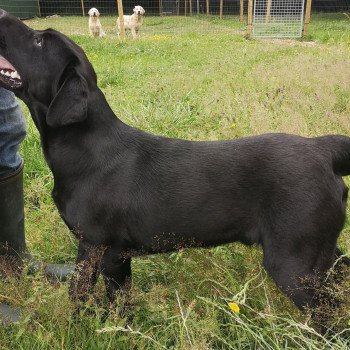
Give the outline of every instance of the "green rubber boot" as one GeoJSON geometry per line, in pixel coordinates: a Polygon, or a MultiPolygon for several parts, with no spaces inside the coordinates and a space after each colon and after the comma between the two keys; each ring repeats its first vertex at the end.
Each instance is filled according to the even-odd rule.
{"type": "Polygon", "coordinates": [[[10,175],[0,179],[0,265],[0,275],[11,273],[20,268],[22,259],[26,252],[25,236],[24,231],[24,211],[23,188],[23,162],[19,169],[10,175]]]}

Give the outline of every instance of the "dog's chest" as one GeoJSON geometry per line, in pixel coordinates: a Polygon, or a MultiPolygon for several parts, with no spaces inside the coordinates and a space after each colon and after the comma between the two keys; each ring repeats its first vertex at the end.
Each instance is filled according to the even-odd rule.
{"type": "Polygon", "coordinates": [[[101,25],[99,21],[97,21],[92,20],[91,19],[90,24],[89,26],[91,31],[94,35],[96,35],[94,34],[99,35],[101,31],[101,25]]]}
{"type": "Polygon", "coordinates": [[[134,15],[130,15],[132,16],[126,16],[124,17],[125,21],[125,26],[127,29],[136,28],[134,29],[139,29],[142,25],[143,20],[142,17],[140,18],[134,15]]]}

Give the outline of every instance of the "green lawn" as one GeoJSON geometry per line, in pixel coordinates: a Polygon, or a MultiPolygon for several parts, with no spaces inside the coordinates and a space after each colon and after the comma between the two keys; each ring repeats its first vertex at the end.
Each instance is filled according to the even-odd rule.
{"type": "MultiPolygon", "coordinates": [[[[26,23],[37,29],[51,27],[62,31],[83,47],[96,70],[99,84],[116,115],[126,123],[155,134],[195,140],[216,140],[272,132],[285,132],[308,136],[315,136],[332,133],[350,134],[350,20],[343,14],[329,15],[314,15],[308,35],[304,40],[244,40],[243,27],[235,16],[226,19],[204,18],[146,17],[141,39],[118,42],[114,17],[103,17],[101,21],[108,36],[102,39],[89,38],[87,31],[87,18],[71,17],[31,20],[26,23]]],[[[349,349],[345,338],[338,335],[330,342],[311,328],[308,316],[298,312],[292,304],[277,288],[264,271],[261,261],[262,256],[260,248],[247,248],[240,244],[231,244],[211,249],[190,249],[175,253],[138,258],[133,260],[133,320],[128,324],[115,313],[103,325],[99,321],[100,310],[88,302],[78,322],[72,318],[74,307],[69,300],[66,284],[50,284],[42,275],[26,276],[19,280],[9,279],[0,281],[0,301],[23,307],[23,321],[7,329],[0,328],[0,349],[173,349],[349,349]],[[240,305],[240,313],[233,313],[226,304],[233,301],[240,305]]],[[[28,135],[22,145],[22,153],[25,160],[25,188],[26,232],[29,250],[37,259],[53,262],[74,262],[77,244],[59,217],[50,197],[52,178],[42,156],[38,134],[26,108],[28,135]]],[[[348,220],[338,243],[344,251],[350,254],[350,224],[348,220]]],[[[350,324],[350,306],[344,305],[335,321],[345,326],[350,324]]],[[[103,284],[99,283],[96,289],[95,299],[104,298],[103,284]]],[[[346,294],[348,281],[344,281],[342,292],[346,294]]]]}

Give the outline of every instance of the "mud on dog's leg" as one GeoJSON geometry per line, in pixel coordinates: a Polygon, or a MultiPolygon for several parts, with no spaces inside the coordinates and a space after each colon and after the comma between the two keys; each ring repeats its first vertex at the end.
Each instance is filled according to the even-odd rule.
{"type": "Polygon", "coordinates": [[[76,261],[76,269],[74,274],[71,280],[69,292],[71,298],[75,301],[82,302],[86,301],[93,290],[100,272],[101,265],[101,261],[105,248],[106,247],[93,245],[85,241],[81,240],[79,243],[77,260],[76,261]]]}

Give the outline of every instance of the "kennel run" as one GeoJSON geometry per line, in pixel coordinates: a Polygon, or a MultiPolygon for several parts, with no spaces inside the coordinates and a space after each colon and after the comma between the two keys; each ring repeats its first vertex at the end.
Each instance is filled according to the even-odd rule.
{"type": "MultiPolygon", "coordinates": [[[[324,0],[193,0],[104,0],[0,0],[0,7],[21,18],[43,17],[55,15],[66,16],[66,15],[87,16],[89,9],[93,7],[97,7],[102,15],[113,15],[132,14],[133,5],[141,5],[146,11],[146,16],[175,17],[192,17],[199,20],[202,26],[215,23],[215,30],[230,28],[240,33],[245,32],[248,37],[301,37],[307,33],[311,14],[311,4],[313,10],[324,12],[342,12],[350,10],[350,0],[329,1],[324,0]],[[220,27],[220,23],[225,23],[225,26],[220,27]],[[232,27],[226,25],[231,22],[232,27]]],[[[121,37],[125,36],[125,31],[121,27],[121,37]]]]}

